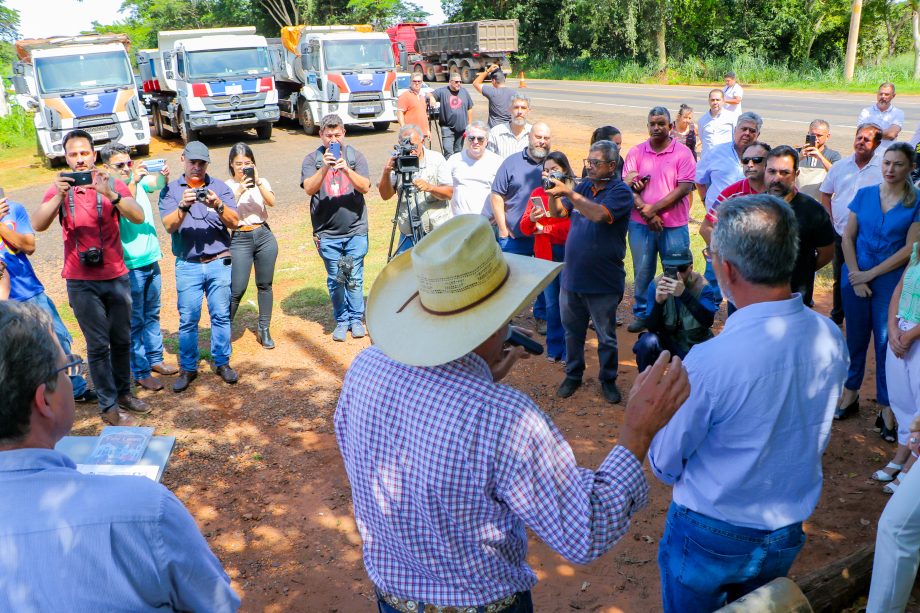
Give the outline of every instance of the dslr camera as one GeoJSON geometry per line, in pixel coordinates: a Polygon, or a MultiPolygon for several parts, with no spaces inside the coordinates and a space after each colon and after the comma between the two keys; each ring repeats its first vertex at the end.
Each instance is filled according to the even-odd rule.
{"type": "Polygon", "coordinates": [[[542,179],[542,184],[545,189],[551,189],[556,186],[552,179],[554,179],[561,182],[565,182],[568,177],[564,173],[557,171],[551,171],[548,176],[542,179]]]}
{"type": "Polygon", "coordinates": [[[397,172],[405,175],[420,172],[420,166],[419,157],[415,153],[416,146],[412,143],[410,138],[404,136],[394,148],[395,168],[397,172]]]}
{"type": "Polygon", "coordinates": [[[200,187],[195,189],[195,195],[196,201],[201,202],[199,203],[207,204],[208,196],[208,191],[207,187],[200,187]]]}
{"type": "Polygon", "coordinates": [[[82,251],[78,251],[78,255],[80,263],[85,266],[95,267],[103,265],[104,261],[103,254],[103,250],[97,247],[91,247],[82,251]]]}

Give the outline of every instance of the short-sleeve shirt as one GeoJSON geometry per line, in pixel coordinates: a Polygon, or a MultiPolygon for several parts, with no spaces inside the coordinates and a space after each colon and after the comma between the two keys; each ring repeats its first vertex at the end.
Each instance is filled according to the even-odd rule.
{"type": "Polygon", "coordinates": [[[820,193],[831,195],[831,208],[833,221],[837,234],[842,236],[847,226],[849,215],[849,205],[860,188],[880,184],[882,180],[881,171],[881,156],[875,155],[866,165],[861,168],[855,163],[855,155],[851,155],[832,166],[820,187],[820,193]]]}
{"type": "MultiPolygon", "coordinates": [[[[737,82],[730,86],[724,86],[722,91],[724,99],[735,98],[743,98],[744,90],[737,82]]],[[[741,104],[735,104],[725,103],[724,106],[725,109],[734,113],[737,115],[742,113],[742,109],[741,104]]]]}
{"type": "MultiPolygon", "coordinates": [[[[903,130],[904,120],[904,112],[900,109],[891,104],[886,111],[881,111],[876,103],[863,109],[859,114],[857,120],[857,126],[861,126],[868,123],[874,124],[884,131],[894,125],[900,126],[903,130]]],[[[893,141],[884,138],[878,150],[883,152],[893,141]]]]}
{"type": "Polygon", "coordinates": [[[527,148],[529,144],[529,136],[532,128],[532,124],[525,124],[520,134],[516,136],[512,131],[510,123],[503,123],[492,128],[489,132],[488,149],[504,159],[527,148]]]}
{"type": "Polygon", "coordinates": [[[126,267],[131,270],[150,265],[162,259],[162,253],[155,225],[155,221],[148,191],[157,191],[146,181],[141,181],[136,188],[135,200],[144,212],[144,218],[142,222],[136,224],[124,218],[120,218],[120,229],[126,267]]]}
{"type": "Polygon", "coordinates": [[[448,85],[434,90],[433,97],[440,103],[439,121],[442,126],[448,127],[455,132],[463,132],[467,126],[468,112],[474,105],[472,99],[466,89],[460,88],[458,92],[453,92],[448,85]]]}
{"type": "Polygon", "coordinates": [[[848,208],[857,216],[858,230],[855,243],[857,262],[860,270],[866,271],[878,265],[902,248],[906,245],[907,234],[911,224],[920,221],[920,199],[908,208],[902,201],[883,214],[881,210],[880,199],[880,185],[875,185],[859,189],[848,208]]]}
{"type": "Polygon", "coordinates": [[[836,234],[828,214],[821,204],[809,196],[799,192],[788,202],[795,214],[798,225],[799,239],[799,249],[791,279],[792,292],[800,292],[805,305],[812,305],[812,300],[817,258],[817,249],[834,244],[836,234]]]}
{"type": "Polygon", "coordinates": [[[492,185],[492,192],[501,196],[504,200],[507,227],[515,238],[523,236],[520,226],[520,220],[526,208],[530,193],[541,184],[542,174],[542,162],[532,159],[526,150],[505,159],[500,166],[492,185]]]}
{"type": "MultiPolygon", "coordinates": [[[[422,231],[426,234],[450,219],[451,215],[448,201],[439,198],[432,193],[415,190],[415,203],[412,210],[413,216],[417,216],[421,223],[422,231]]],[[[441,153],[425,148],[419,166],[419,171],[415,177],[433,185],[451,185],[451,178],[447,171],[447,162],[441,153]]],[[[412,230],[407,209],[400,206],[397,213],[398,228],[402,234],[408,236],[412,234],[412,230]]],[[[402,183],[402,176],[393,171],[390,175],[391,184],[397,193],[402,183]]]]}
{"type": "Polygon", "coordinates": [[[403,116],[404,124],[413,124],[420,128],[426,137],[429,136],[429,125],[427,111],[427,103],[425,94],[416,94],[410,90],[402,93],[397,100],[397,109],[403,112],[403,116]]]}
{"type": "MultiPolygon", "coordinates": [[[[15,249],[0,237],[0,257],[6,265],[10,281],[10,299],[19,302],[23,302],[43,292],[44,288],[34,271],[28,256],[24,253],[15,249]]],[[[30,235],[34,234],[27,211],[21,204],[8,200],[9,212],[5,217],[0,218],[0,222],[19,234],[30,235]]]]}
{"type": "MultiPolygon", "coordinates": [[[[195,201],[185,216],[180,226],[172,235],[172,252],[177,258],[193,261],[204,260],[221,254],[229,250],[231,237],[229,231],[216,211],[202,203],[195,201]]],[[[161,192],[159,203],[160,214],[164,217],[175,211],[183,200],[183,194],[189,187],[184,175],[178,179],[170,183],[161,192]]],[[[221,180],[205,175],[205,186],[216,194],[225,207],[237,210],[237,203],[228,185],[221,180]]]]}
{"type": "Polygon", "coordinates": [[[510,122],[511,118],[510,110],[511,102],[515,95],[516,91],[508,86],[498,87],[490,85],[484,85],[482,88],[482,94],[489,101],[488,126],[491,128],[502,123],[510,122]]]}
{"type": "MultiPolygon", "coordinates": [[[[671,139],[670,143],[660,152],[653,151],[648,140],[632,148],[626,156],[622,172],[627,175],[632,172],[637,172],[639,177],[650,176],[649,181],[641,194],[643,201],[649,204],[653,204],[666,196],[677,187],[679,183],[694,183],[696,168],[696,162],[690,149],[675,139],[671,139]]],[[[659,213],[663,226],[670,228],[688,225],[691,197],[689,193],[674,205],[659,213]]],[[[643,224],[647,223],[634,208],[631,215],[632,220],[643,224]]]]}
{"type": "Polygon", "coordinates": [[[723,108],[715,118],[708,111],[703,114],[699,121],[701,149],[700,158],[705,157],[711,149],[720,144],[732,142],[734,129],[737,119],[737,115],[731,111],[723,108]]]}
{"type": "MultiPolygon", "coordinates": [[[[254,225],[263,224],[267,221],[268,215],[267,207],[259,187],[255,186],[246,190],[242,193],[237,202],[239,221],[239,225],[254,225]]],[[[226,181],[228,186],[234,194],[240,185],[235,179],[231,178],[226,181]]],[[[268,180],[263,178],[259,178],[267,191],[273,191],[268,180]]]]}
{"type": "MultiPolygon", "coordinates": [[[[69,192],[73,194],[73,215],[71,211],[68,194],[64,194],[61,207],[64,250],[64,264],[61,277],[70,280],[112,280],[128,273],[124,259],[119,224],[120,213],[107,197],[101,196],[101,218],[97,209],[97,191],[90,186],[71,187],[69,192]],[[101,266],[86,266],[80,262],[78,251],[85,251],[92,247],[101,248],[103,252],[103,262],[101,266]]],[[[134,198],[125,183],[116,178],[113,189],[124,198],[134,198]]],[[[44,194],[43,202],[47,202],[59,192],[53,184],[44,194]]]]}
{"type": "Polygon", "coordinates": [[[727,186],[717,197],[711,208],[706,213],[705,218],[713,224],[717,223],[718,217],[718,209],[721,203],[731,198],[755,194],[760,192],[755,192],[747,178],[746,178],[727,186]]]}
{"type": "MultiPolygon", "coordinates": [[[[326,173],[319,191],[311,197],[310,209],[313,234],[321,238],[343,238],[368,234],[367,210],[364,195],[355,189],[345,170],[330,169],[326,173]]],[[[316,173],[316,162],[317,156],[321,159],[326,149],[321,147],[306,156],[303,161],[300,185],[302,189],[305,180],[316,173]]],[[[368,163],[364,155],[353,148],[355,160],[354,172],[363,177],[369,177],[368,163]]],[[[343,147],[343,155],[347,155],[347,150],[343,147]]]]}
{"type": "Polygon", "coordinates": [[[913,324],[920,324],[920,265],[918,265],[918,258],[920,258],[920,253],[918,253],[918,245],[914,244],[912,248],[912,252],[904,275],[901,294],[898,306],[897,317],[913,324]]]}
{"type": "Polygon", "coordinates": [[[727,142],[713,148],[708,155],[701,157],[696,167],[696,183],[708,186],[706,194],[705,203],[707,210],[711,207],[723,189],[732,184],[744,178],[743,169],[733,142],[727,142]]]}
{"type": "Polygon", "coordinates": [[[450,202],[451,215],[472,214],[484,214],[491,217],[491,206],[490,197],[492,190],[492,184],[503,160],[496,154],[486,149],[478,160],[474,160],[465,149],[454,154],[447,160],[446,171],[450,176],[453,187],[453,195],[450,202]]]}
{"type": "Polygon", "coordinates": [[[575,192],[605,207],[612,217],[612,223],[591,221],[574,208],[568,200],[562,201],[570,213],[571,221],[565,249],[565,265],[562,272],[562,287],[567,291],[590,294],[623,294],[625,283],[624,259],[626,254],[626,238],[630,212],[633,208],[633,191],[621,180],[615,180],[605,184],[603,188],[595,193],[593,181],[583,180],[575,188],[575,192]]]}
{"type": "MultiPolygon", "coordinates": [[[[826,177],[828,172],[818,158],[802,155],[801,149],[799,149],[799,174],[796,181],[796,186],[800,191],[817,200],[820,198],[820,186],[826,177]]],[[[841,159],[840,153],[826,146],[822,153],[827,160],[833,165],[841,159]]]]}

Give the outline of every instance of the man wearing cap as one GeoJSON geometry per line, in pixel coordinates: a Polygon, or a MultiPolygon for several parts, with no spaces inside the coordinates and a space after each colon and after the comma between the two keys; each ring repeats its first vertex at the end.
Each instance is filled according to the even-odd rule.
{"type": "Polygon", "coordinates": [[[476,76],[472,84],[474,88],[488,100],[488,125],[490,129],[503,123],[511,122],[511,102],[516,92],[507,86],[506,77],[501,68],[498,64],[492,64],[476,76]],[[490,81],[491,85],[484,84],[486,79],[490,81]]]}
{"type": "Polygon", "coordinates": [[[229,365],[231,353],[230,304],[230,233],[238,224],[237,204],[232,191],[224,182],[206,173],[210,160],[207,147],[198,140],[187,143],[181,158],[185,173],[161,192],[159,207],[164,227],[172,236],[172,247],[176,260],[175,269],[179,317],[180,372],[173,386],[173,392],[183,392],[197,376],[200,355],[198,347],[199,325],[203,297],[206,297],[211,325],[211,350],[214,371],[228,384],[237,383],[238,375],[229,365]]]}
{"type": "Polygon", "coordinates": [[[500,613],[532,612],[531,589],[538,580],[526,562],[528,527],[564,557],[576,563],[587,563],[612,548],[627,530],[630,517],[647,502],[647,487],[640,463],[649,442],[689,393],[680,360],[664,353],[655,366],[639,376],[631,393],[619,442],[596,471],[577,467],[571,448],[546,414],[524,393],[498,383],[524,354],[520,347],[508,347],[509,321],[559,273],[559,263],[500,252],[488,221],[477,215],[461,215],[440,226],[409,252],[392,260],[379,275],[368,298],[367,323],[375,344],[358,355],[347,372],[335,415],[336,434],[352,489],[356,522],[363,540],[364,563],[377,594],[379,610],[386,613],[438,610],[448,606],[500,613]]]}
{"type": "Polygon", "coordinates": [[[655,362],[662,351],[666,350],[682,358],[686,356],[692,346],[714,337],[711,330],[717,308],[714,302],[712,289],[703,277],[693,270],[693,257],[689,248],[682,248],[670,253],[662,254],[664,273],[653,280],[648,289],[647,308],[645,319],[647,332],[641,334],[633,348],[640,373],[655,362]]]}

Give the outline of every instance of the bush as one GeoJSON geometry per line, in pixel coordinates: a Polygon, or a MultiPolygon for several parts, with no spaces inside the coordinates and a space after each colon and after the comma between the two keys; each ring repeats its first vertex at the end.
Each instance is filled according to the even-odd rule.
{"type": "Polygon", "coordinates": [[[35,130],[31,114],[25,111],[17,105],[13,105],[8,115],[4,117],[0,117],[0,150],[32,146],[35,142],[35,130]]]}

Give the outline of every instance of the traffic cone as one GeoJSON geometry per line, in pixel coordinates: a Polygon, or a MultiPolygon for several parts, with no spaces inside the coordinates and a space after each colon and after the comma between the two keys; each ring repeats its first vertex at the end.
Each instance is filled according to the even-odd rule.
{"type": "Polygon", "coordinates": [[[519,74],[519,88],[525,88],[527,87],[524,76],[524,71],[520,71],[519,74]]]}

